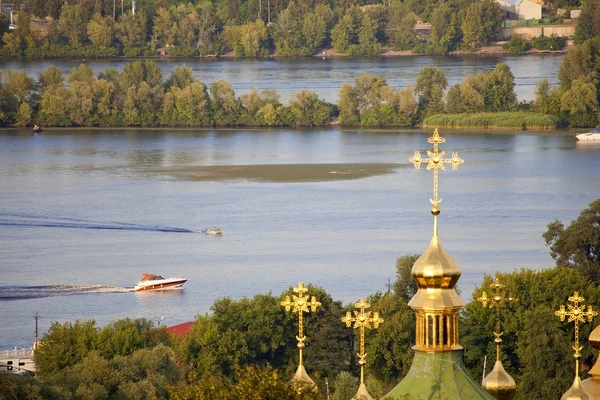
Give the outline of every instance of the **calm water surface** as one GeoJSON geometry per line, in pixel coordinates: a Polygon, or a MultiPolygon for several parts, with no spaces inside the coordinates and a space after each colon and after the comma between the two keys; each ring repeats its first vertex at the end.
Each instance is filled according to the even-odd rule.
{"type": "MultiPolygon", "coordinates": [[[[302,89],[315,91],[321,97],[330,102],[337,102],[340,87],[344,83],[353,83],[355,77],[366,74],[384,76],[389,84],[399,87],[404,87],[409,84],[415,84],[418,72],[425,66],[431,66],[442,69],[446,74],[450,86],[463,81],[466,75],[494,69],[497,63],[507,63],[515,77],[515,90],[520,101],[528,101],[534,99],[534,88],[537,81],[546,77],[553,86],[558,82],[557,71],[563,56],[554,54],[527,54],[529,55],[449,56],[380,57],[360,58],[246,59],[241,60],[201,59],[156,60],[166,79],[176,65],[186,64],[193,69],[195,76],[203,82],[209,84],[220,79],[229,81],[238,95],[247,92],[251,86],[259,89],[272,88],[277,90],[283,101],[287,101],[297,92],[302,89]]],[[[12,60],[1,60],[0,70],[25,70],[31,77],[36,77],[50,66],[57,66],[67,74],[82,63],[90,65],[97,74],[111,67],[120,71],[128,61],[122,60],[12,60]]]]}
{"type": "MultiPolygon", "coordinates": [[[[416,171],[408,159],[415,150],[427,150],[430,131],[300,130],[77,131],[65,130],[34,136],[28,131],[0,131],[0,348],[30,345],[33,337],[33,314],[39,310],[42,332],[53,322],[93,318],[101,325],[118,318],[163,317],[167,326],[193,319],[196,314],[208,312],[212,302],[224,296],[238,298],[271,291],[276,295],[300,281],[324,287],[334,298],[349,302],[386,288],[387,279],[394,280],[396,257],[425,251],[432,233],[432,219],[429,213],[432,182],[430,171],[416,171]],[[128,291],[144,272],[189,278],[182,291],[134,294],[128,291]],[[223,238],[186,232],[213,226],[225,228],[223,238]],[[269,173],[284,164],[290,173],[275,183],[269,173]],[[360,171],[365,177],[355,180],[349,171],[360,171]],[[320,171],[325,178],[315,181],[310,176],[320,171]],[[389,166],[389,174],[377,168],[378,164],[389,166]],[[213,173],[229,171],[215,179],[213,173]]],[[[542,269],[554,265],[541,237],[547,223],[557,218],[568,222],[600,194],[600,146],[576,143],[572,133],[476,132],[444,132],[446,151],[457,151],[466,161],[457,171],[441,171],[441,237],[447,251],[458,261],[464,273],[459,283],[466,301],[486,273],[524,268],[542,269]]]]}

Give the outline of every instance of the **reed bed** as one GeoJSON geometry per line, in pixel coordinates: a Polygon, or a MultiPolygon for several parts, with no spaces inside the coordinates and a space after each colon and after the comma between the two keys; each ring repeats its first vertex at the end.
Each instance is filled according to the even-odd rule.
{"type": "Polygon", "coordinates": [[[423,128],[452,128],[475,129],[510,129],[533,130],[550,130],[557,127],[558,121],[556,117],[550,115],[538,113],[520,112],[489,112],[485,113],[477,113],[469,114],[465,113],[457,114],[437,114],[424,119],[423,124],[423,128]]]}

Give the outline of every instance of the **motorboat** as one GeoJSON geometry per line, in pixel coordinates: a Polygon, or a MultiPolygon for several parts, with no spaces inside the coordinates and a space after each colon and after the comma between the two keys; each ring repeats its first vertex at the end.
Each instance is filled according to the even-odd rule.
{"type": "Polygon", "coordinates": [[[223,228],[213,227],[212,228],[208,228],[202,231],[203,233],[211,235],[222,235],[224,231],[223,228]]]}
{"type": "Polygon", "coordinates": [[[577,135],[576,136],[577,140],[581,141],[594,140],[600,140],[600,128],[595,128],[590,131],[590,132],[577,135]]]}
{"type": "Polygon", "coordinates": [[[179,278],[164,278],[163,276],[154,274],[149,274],[145,273],[140,281],[135,285],[133,290],[136,292],[143,291],[161,290],[176,289],[181,288],[183,284],[187,281],[187,279],[179,278]]]}

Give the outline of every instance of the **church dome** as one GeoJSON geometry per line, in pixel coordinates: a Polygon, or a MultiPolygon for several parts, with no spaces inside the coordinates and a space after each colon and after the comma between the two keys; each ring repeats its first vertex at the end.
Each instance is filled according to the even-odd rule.
{"type": "Polygon", "coordinates": [[[516,390],[516,385],[514,380],[504,369],[501,361],[497,360],[492,370],[485,378],[482,385],[485,390],[498,400],[510,400],[514,397],[516,390]]]}

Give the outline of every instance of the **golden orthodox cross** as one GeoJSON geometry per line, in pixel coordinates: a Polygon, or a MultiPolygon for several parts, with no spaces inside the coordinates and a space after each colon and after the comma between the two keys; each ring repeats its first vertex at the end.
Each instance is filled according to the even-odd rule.
{"type": "Polygon", "coordinates": [[[359,363],[361,370],[361,379],[360,383],[363,384],[364,378],[364,372],[363,368],[366,363],[365,358],[366,357],[365,348],[364,332],[365,328],[371,329],[371,322],[375,330],[385,321],[379,316],[378,312],[374,312],[372,317],[371,315],[371,311],[366,311],[366,309],[370,308],[370,304],[365,301],[365,299],[361,299],[354,305],[360,311],[354,310],[354,318],[349,310],[344,318],[343,316],[341,320],[348,327],[350,327],[354,321],[354,329],[360,329],[360,353],[357,354],[359,358],[359,363]]]}
{"type": "Polygon", "coordinates": [[[428,142],[433,144],[433,151],[427,151],[429,158],[421,158],[420,152],[416,151],[414,155],[409,160],[415,165],[416,169],[420,169],[422,163],[427,163],[426,171],[427,170],[433,169],[434,179],[434,184],[433,197],[430,201],[436,210],[438,205],[441,201],[438,197],[438,169],[445,170],[445,164],[451,164],[453,171],[457,169],[458,165],[465,163],[463,159],[459,158],[457,152],[453,152],[452,158],[448,159],[443,158],[445,154],[445,151],[438,151],[438,145],[445,142],[445,140],[439,133],[436,128],[432,137],[428,138],[428,142]]]}
{"type": "MultiPolygon", "coordinates": [[[[578,294],[578,292],[574,292],[574,295],[568,298],[568,301],[573,304],[567,305],[568,311],[566,310],[564,305],[561,305],[558,311],[555,311],[555,315],[559,317],[561,321],[565,321],[565,317],[569,317],[567,322],[574,322],[575,330],[575,345],[572,347],[575,352],[574,358],[578,361],[582,347],[579,344],[579,322],[583,323],[592,321],[593,317],[598,315],[598,312],[592,310],[592,306],[588,306],[588,310],[584,312],[585,306],[579,304],[585,300],[585,299],[578,294]]],[[[577,372],[578,370],[578,362],[577,363],[577,372]]]]}
{"type": "Polygon", "coordinates": [[[322,304],[317,301],[315,296],[309,301],[309,296],[305,294],[308,292],[308,288],[304,287],[302,283],[300,282],[297,287],[293,287],[293,291],[299,295],[292,295],[292,301],[289,296],[286,296],[284,301],[280,304],[285,307],[285,310],[289,312],[291,308],[293,313],[298,313],[299,323],[299,332],[297,336],[299,352],[299,361],[300,365],[303,365],[302,350],[304,347],[304,341],[306,338],[303,333],[303,312],[309,312],[309,308],[310,306],[310,311],[315,312],[317,308],[322,304]]]}
{"type": "Polygon", "coordinates": [[[486,308],[489,302],[489,308],[496,308],[496,325],[494,333],[496,346],[496,358],[498,362],[500,359],[499,346],[502,341],[500,337],[503,333],[501,330],[501,308],[512,304],[517,300],[510,296],[506,297],[506,293],[503,291],[504,285],[500,283],[500,282],[497,276],[494,281],[489,285],[492,290],[491,297],[488,297],[486,291],[483,291],[481,296],[477,298],[477,301],[481,302],[483,307],[486,308]]]}

